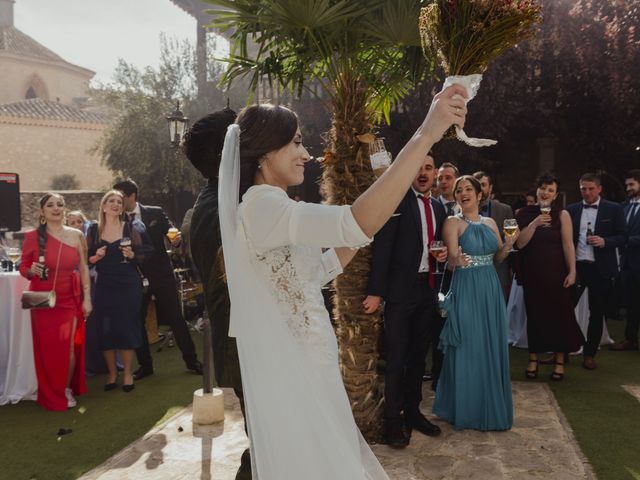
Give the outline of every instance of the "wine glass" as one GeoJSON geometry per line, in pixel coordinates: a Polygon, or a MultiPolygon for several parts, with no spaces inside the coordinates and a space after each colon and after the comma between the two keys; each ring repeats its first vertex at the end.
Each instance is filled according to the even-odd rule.
{"type": "MultiPolygon", "coordinates": [[[[551,211],[551,205],[549,204],[542,204],[541,202],[540,206],[540,210],[541,214],[550,215],[551,211]]],[[[550,225],[549,224],[545,224],[544,227],[550,227],[550,225]]]]}
{"type": "MultiPolygon", "coordinates": [[[[514,236],[517,232],[518,228],[518,224],[516,219],[512,218],[510,219],[505,219],[503,223],[503,228],[505,236],[510,237],[514,236]]],[[[511,252],[517,251],[513,248],[512,248],[508,251],[511,252]]]]}
{"type": "MultiPolygon", "coordinates": [[[[131,247],[132,243],[132,242],[130,237],[122,237],[121,241],[120,242],[120,247],[122,248],[127,247],[131,247]]],[[[122,259],[121,263],[128,263],[128,259],[123,255],[123,261],[122,259]]]]}
{"type": "Polygon", "coordinates": [[[19,248],[12,247],[8,247],[6,251],[9,258],[14,265],[15,265],[18,260],[19,260],[21,256],[21,252],[19,248]]]}
{"type": "MultiPolygon", "coordinates": [[[[439,253],[445,249],[443,242],[443,241],[438,240],[434,240],[430,243],[429,250],[430,252],[433,256],[435,258],[437,257],[439,253]]],[[[436,273],[440,274],[442,272],[440,268],[440,263],[439,263],[436,258],[436,273]]]]}

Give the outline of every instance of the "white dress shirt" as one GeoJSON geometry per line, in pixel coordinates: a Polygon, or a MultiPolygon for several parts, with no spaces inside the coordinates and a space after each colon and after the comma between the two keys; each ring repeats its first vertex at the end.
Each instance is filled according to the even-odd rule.
{"type": "Polygon", "coordinates": [[[138,221],[142,222],[141,212],[140,207],[138,202],[136,202],[136,206],[135,206],[134,210],[130,211],[131,212],[126,212],[128,215],[135,214],[135,220],[140,220],[138,221]]]}
{"type": "MultiPolygon", "coordinates": [[[[427,244],[428,240],[428,226],[426,220],[425,208],[424,203],[421,197],[425,196],[430,202],[430,194],[424,195],[417,191],[412,186],[412,189],[416,197],[420,214],[423,242],[423,250],[419,269],[419,273],[428,272],[429,270],[429,245],[427,244]]],[[[433,205],[431,205],[431,209],[432,223],[434,231],[434,237],[435,239],[436,221],[433,205]]]]}
{"type": "MultiPolygon", "coordinates": [[[[588,223],[590,223],[592,231],[595,231],[598,209],[588,208],[583,208],[580,223],[577,248],[576,251],[576,259],[579,261],[595,261],[594,248],[593,246],[587,244],[587,234],[588,223]]],[[[598,200],[592,204],[599,207],[600,199],[599,197],[598,200]]]]}

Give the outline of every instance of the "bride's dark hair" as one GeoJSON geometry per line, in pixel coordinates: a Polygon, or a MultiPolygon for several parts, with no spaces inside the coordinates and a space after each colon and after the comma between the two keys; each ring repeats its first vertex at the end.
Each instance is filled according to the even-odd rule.
{"type": "Polygon", "coordinates": [[[247,106],[239,114],[236,122],[240,127],[240,188],[239,193],[241,202],[243,194],[254,184],[254,179],[261,158],[268,153],[279,149],[291,142],[296,133],[298,126],[298,120],[296,114],[286,107],[267,104],[247,106]]]}

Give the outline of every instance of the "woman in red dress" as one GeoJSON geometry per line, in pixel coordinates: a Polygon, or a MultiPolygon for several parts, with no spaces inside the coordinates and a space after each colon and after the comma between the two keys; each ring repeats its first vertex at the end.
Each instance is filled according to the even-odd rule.
{"type": "Polygon", "coordinates": [[[74,395],[81,395],[87,391],[84,370],[84,317],[91,312],[90,287],[87,259],[86,243],[82,232],[64,225],[64,199],[60,194],[47,193],[40,199],[41,215],[38,229],[25,233],[20,273],[30,280],[30,291],[52,291],[55,282],[56,303],[54,308],[31,310],[35,367],[38,383],[37,403],[49,410],[65,410],[76,405],[74,395]],[[40,261],[41,249],[44,253],[44,262],[40,261]],[[46,270],[46,279],[41,278],[46,270]]]}

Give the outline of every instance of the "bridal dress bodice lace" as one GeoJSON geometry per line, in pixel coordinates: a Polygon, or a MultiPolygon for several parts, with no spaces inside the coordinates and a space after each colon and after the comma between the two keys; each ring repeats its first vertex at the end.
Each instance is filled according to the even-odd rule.
{"type": "Polygon", "coordinates": [[[239,206],[237,245],[246,248],[248,276],[241,301],[232,302],[232,332],[237,338],[245,396],[255,480],[388,480],[387,476],[357,429],[339,371],[337,343],[320,288],[343,271],[333,246],[358,248],[371,242],[356,223],[349,206],[325,206],[292,201],[282,189],[266,185],[250,187],[239,206]]]}

